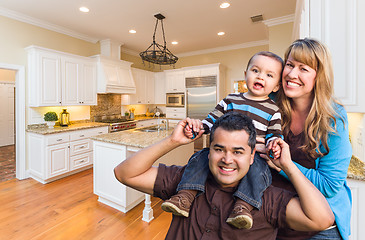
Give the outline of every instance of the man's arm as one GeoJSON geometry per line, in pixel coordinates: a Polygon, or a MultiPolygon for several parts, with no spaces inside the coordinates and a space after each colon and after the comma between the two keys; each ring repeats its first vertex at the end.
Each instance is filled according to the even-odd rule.
{"type": "MultiPolygon", "coordinates": [[[[153,189],[157,174],[157,168],[152,166],[154,162],[167,153],[172,150],[182,145],[187,144],[194,140],[188,138],[184,135],[183,130],[186,124],[186,118],[178,123],[174,130],[172,134],[159,142],[141,150],[129,157],[124,161],[119,164],[114,170],[115,177],[122,183],[128,186],[138,190],[149,194],[153,194],[153,189]]],[[[202,132],[198,134],[201,136],[202,132]]]]}
{"type": "Polygon", "coordinates": [[[328,204],[327,201],[323,195],[302,173],[292,161],[290,155],[289,146],[281,138],[274,143],[279,145],[282,150],[280,159],[271,160],[276,166],[281,168],[285,172],[297,191],[299,198],[294,198],[289,201],[286,211],[286,221],[290,228],[301,231],[321,231],[327,228],[333,224],[335,219],[333,213],[328,204]]]}

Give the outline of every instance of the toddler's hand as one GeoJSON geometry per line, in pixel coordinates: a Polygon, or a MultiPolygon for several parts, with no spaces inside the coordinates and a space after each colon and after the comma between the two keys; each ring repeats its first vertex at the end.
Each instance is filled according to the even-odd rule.
{"type": "Polygon", "coordinates": [[[273,139],[275,140],[270,141],[267,147],[267,149],[266,151],[268,156],[272,159],[276,159],[280,158],[281,154],[281,148],[278,144],[278,139],[273,139]]]}

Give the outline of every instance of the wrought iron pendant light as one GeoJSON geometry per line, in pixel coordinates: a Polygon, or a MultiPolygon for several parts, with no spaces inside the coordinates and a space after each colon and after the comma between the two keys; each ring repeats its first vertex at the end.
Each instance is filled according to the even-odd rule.
{"type": "Polygon", "coordinates": [[[172,54],[166,46],[165,34],[164,31],[163,24],[163,20],[165,17],[161,14],[160,13],[153,16],[156,18],[156,23],[153,36],[153,41],[151,45],[144,51],[139,54],[143,61],[143,64],[145,60],[146,61],[154,64],[165,65],[173,65],[177,62],[178,58],[178,57],[172,54]],[[159,21],[161,21],[161,25],[163,37],[164,44],[163,46],[157,43],[155,40],[156,31],[159,21]]]}

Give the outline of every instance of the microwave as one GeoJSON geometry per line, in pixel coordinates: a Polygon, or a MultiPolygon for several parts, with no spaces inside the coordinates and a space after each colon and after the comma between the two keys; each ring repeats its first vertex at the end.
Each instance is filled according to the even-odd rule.
{"type": "Polygon", "coordinates": [[[185,105],[185,94],[183,93],[167,93],[166,96],[166,107],[184,107],[185,105]]]}

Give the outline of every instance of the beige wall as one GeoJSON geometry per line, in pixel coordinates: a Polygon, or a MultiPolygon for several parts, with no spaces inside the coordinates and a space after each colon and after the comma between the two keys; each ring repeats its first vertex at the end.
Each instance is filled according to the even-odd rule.
{"type": "MultiPolygon", "coordinates": [[[[265,45],[247,48],[204,54],[184,57],[180,57],[178,61],[175,65],[175,68],[179,68],[200,65],[216,63],[221,63],[226,69],[226,94],[233,92],[233,81],[243,79],[246,66],[249,59],[253,54],[259,51],[271,51],[283,57],[285,51],[292,41],[292,33],[293,23],[287,23],[269,27],[269,45],[265,45]]],[[[148,62],[143,65],[140,57],[124,53],[122,53],[122,59],[133,63],[132,67],[158,72],[168,69],[172,69],[172,66],[161,66],[155,65],[154,68],[148,66],[148,62]]]]}
{"type": "Polygon", "coordinates": [[[27,61],[26,60],[27,56],[24,48],[30,45],[36,45],[47,48],[84,56],[91,56],[100,53],[99,43],[95,44],[78,39],[62,34],[58,33],[35,26],[5,17],[0,16],[0,27],[1,31],[0,46],[0,62],[9,64],[22,65],[26,66],[27,61]]]}
{"type": "Polygon", "coordinates": [[[15,82],[15,77],[16,71],[3,69],[0,69],[0,81],[15,82]]]}
{"type": "Polygon", "coordinates": [[[269,51],[273,52],[277,54],[282,57],[284,57],[285,52],[288,47],[293,41],[292,37],[293,23],[286,23],[284,24],[277,25],[269,28],[269,51]]]}
{"type": "MultiPolygon", "coordinates": [[[[5,17],[0,16],[0,27],[1,31],[0,46],[0,61],[1,63],[25,66],[26,72],[27,74],[27,53],[24,48],[31,45],[35,45],[60,51],[83,56],[92,56],[100,53],[100,48],[99,43],[95,44],[52,31],[35,26],[5,17]]],[[[40,120],[42,121],[42,116],[39,115],[48,109],[46,108],[26,108],[26,123],[34,123],[40,120]]],[[[70,112],[75,120],[79,120],[89,118],[89,106],[81,106],[73,111],[71,107],[69,112],[70,112]],[[79,112],[86,113],[80,115],[79,112]]],[[[26,81],[26,89],[27,87],[27,79],[26,81]]],[[[66,106],[62,108],[69,108],[66,106]]]]}

